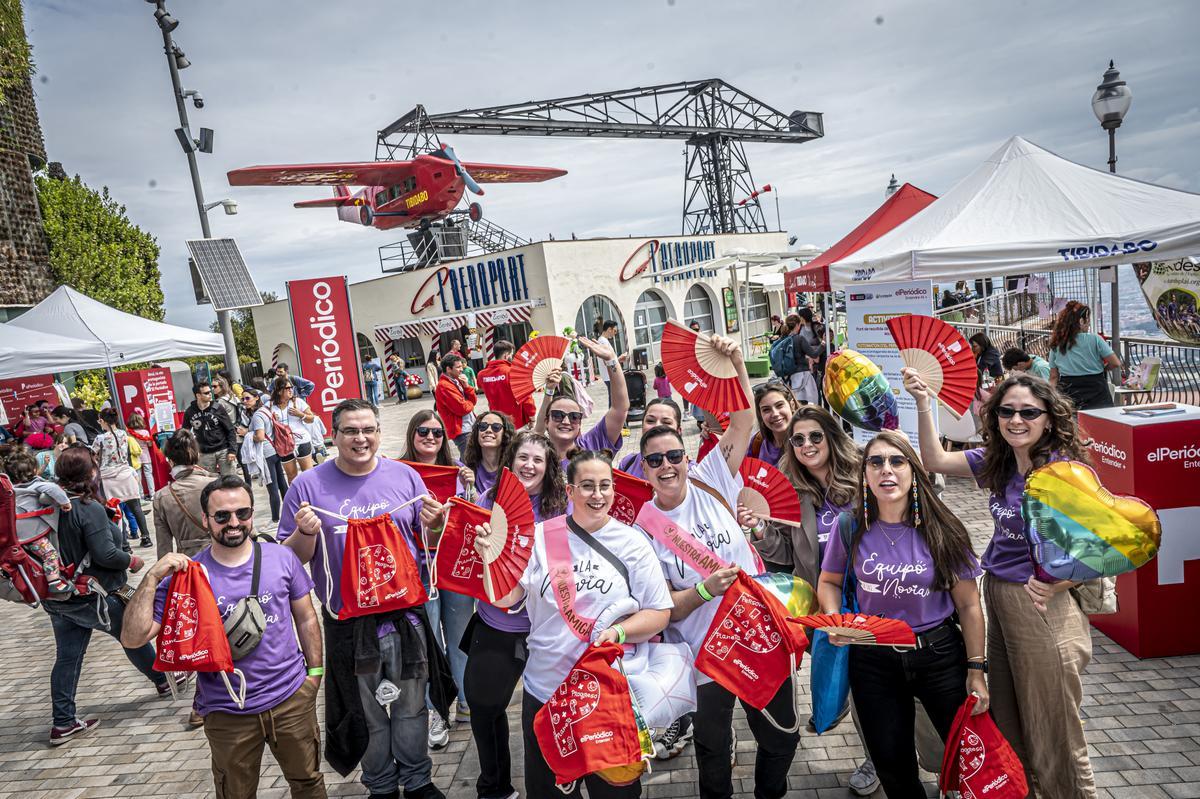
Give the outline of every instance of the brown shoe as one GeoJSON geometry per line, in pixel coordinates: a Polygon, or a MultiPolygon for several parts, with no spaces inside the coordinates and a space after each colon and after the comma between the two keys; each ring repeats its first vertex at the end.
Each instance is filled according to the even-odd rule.
{"type": "Polygon", "coordinates": [[[188,726],[191,728],[196,728],[203,727],[205,723],[204,715],[199,714],[196,710],[192,710],[188,720],[188,726]]]}

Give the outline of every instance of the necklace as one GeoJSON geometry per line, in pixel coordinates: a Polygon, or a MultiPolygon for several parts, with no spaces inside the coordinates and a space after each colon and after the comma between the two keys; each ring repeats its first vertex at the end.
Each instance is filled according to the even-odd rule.
{"type": "Polygon", "coordinates": [[[895,546],[909,531],[912,528],[906,527],[900,535],[893,539],[888,533],[882,522],[880,522],[880,531],[889,542],[891,546],[895,546]]]}

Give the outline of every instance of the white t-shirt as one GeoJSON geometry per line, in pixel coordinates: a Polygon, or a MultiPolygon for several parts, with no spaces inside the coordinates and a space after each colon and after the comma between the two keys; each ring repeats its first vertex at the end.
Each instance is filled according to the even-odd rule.
{"type": "MultiPolygon", "coordinates": [[[[684,502],[669,512],[654,505],[679,526],[689,531],[725,562],[738,565],[751,576],[759,574],[760,568],[746,537],[736,519],[717,499],[705,491],[689,483],[684,502]]],[[[738,493],[744,485],[741,477],[732,475],[719,447],[710,452],[690,475],[715,490],[725,498],[731,508],[736,508],[738,493]]],[[[689,644],[698,653],[720,604],[720,596],[698,608],[683,620],[671,623],[668,630],[670,640],[680,640],[689,644]]],[[[650,538],[662,570],[673,590],[685,590],[702,581],[702,577],[664,545],[650,538]]],[[[698,685],[712,680],[702,674],[696,673],[698,685]]]]}
{"type": "Polygon", "coordinates": [[[272,404],[267,405],[269,410],[276,420],[287,425],[292,431],[295,444],[311,443],[311,436],[302,416],[297,416],[288,412],[289,407],[294,408],[303,414],[311,409],[304,399],[295,398],[290,401],[289,405],[283,407],[272,404]]]}
{"type": "MultiPolygon", "coordinates": [[[[527,641],[529,653],[523,676],[524,688],[540,702],[546,702],[563,681],[587,646],[570,631],[560,613],[553,593],[542,525],[535,526],[535,539],[532,555],[520,582],[526,593],[526,605],[531,627],[527,641]]],[[[592,534],[593,538],[627,567],[633,598],[641,609],[671,610],[673,602],[655,555],[643,533],[611,519],[604,527],[592,534]]],[[[581,615],[594,618],[614,603],[631,595],[621,574],[601,555],[571,531],[567,532],[576,580],[575,608],[581,615]]]]}

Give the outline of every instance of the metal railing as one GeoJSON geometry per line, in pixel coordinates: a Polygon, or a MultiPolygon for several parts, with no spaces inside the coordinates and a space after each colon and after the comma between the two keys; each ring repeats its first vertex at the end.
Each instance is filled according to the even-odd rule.
{"type": "Polygon", "coordinates": [[[408,272],[475,255],[494,252],[523,246],[531,242],[485,219],[474,221],[465,220],[451,224],[438,225],[409,233],[407,239],[379,247],[379,254],[382,271],[386,273],[408,272]]]}

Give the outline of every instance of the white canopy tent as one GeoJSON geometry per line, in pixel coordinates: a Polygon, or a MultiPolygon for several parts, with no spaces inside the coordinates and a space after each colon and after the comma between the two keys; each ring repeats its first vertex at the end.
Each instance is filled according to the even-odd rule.
{"type": "Polygon", "coordinates": [[[0,379],[4,379],[84,369],[104,368],[108,365],[107,354],[99,341],[74,339],[49,333],[39,332],[9,324],[0,324],[0,379]]]}
{"type": "Polygon", "coordinates": [[[839,289],[868,282],[929,278],[936,282],[1119,264],[1145,260],[1164,260],[1200,254],[1200,196],[1096,170],[1062,158],[1019,137],[1014,137],[947,193],[880,238],[830,266],[830,284],[839,289]]]}

